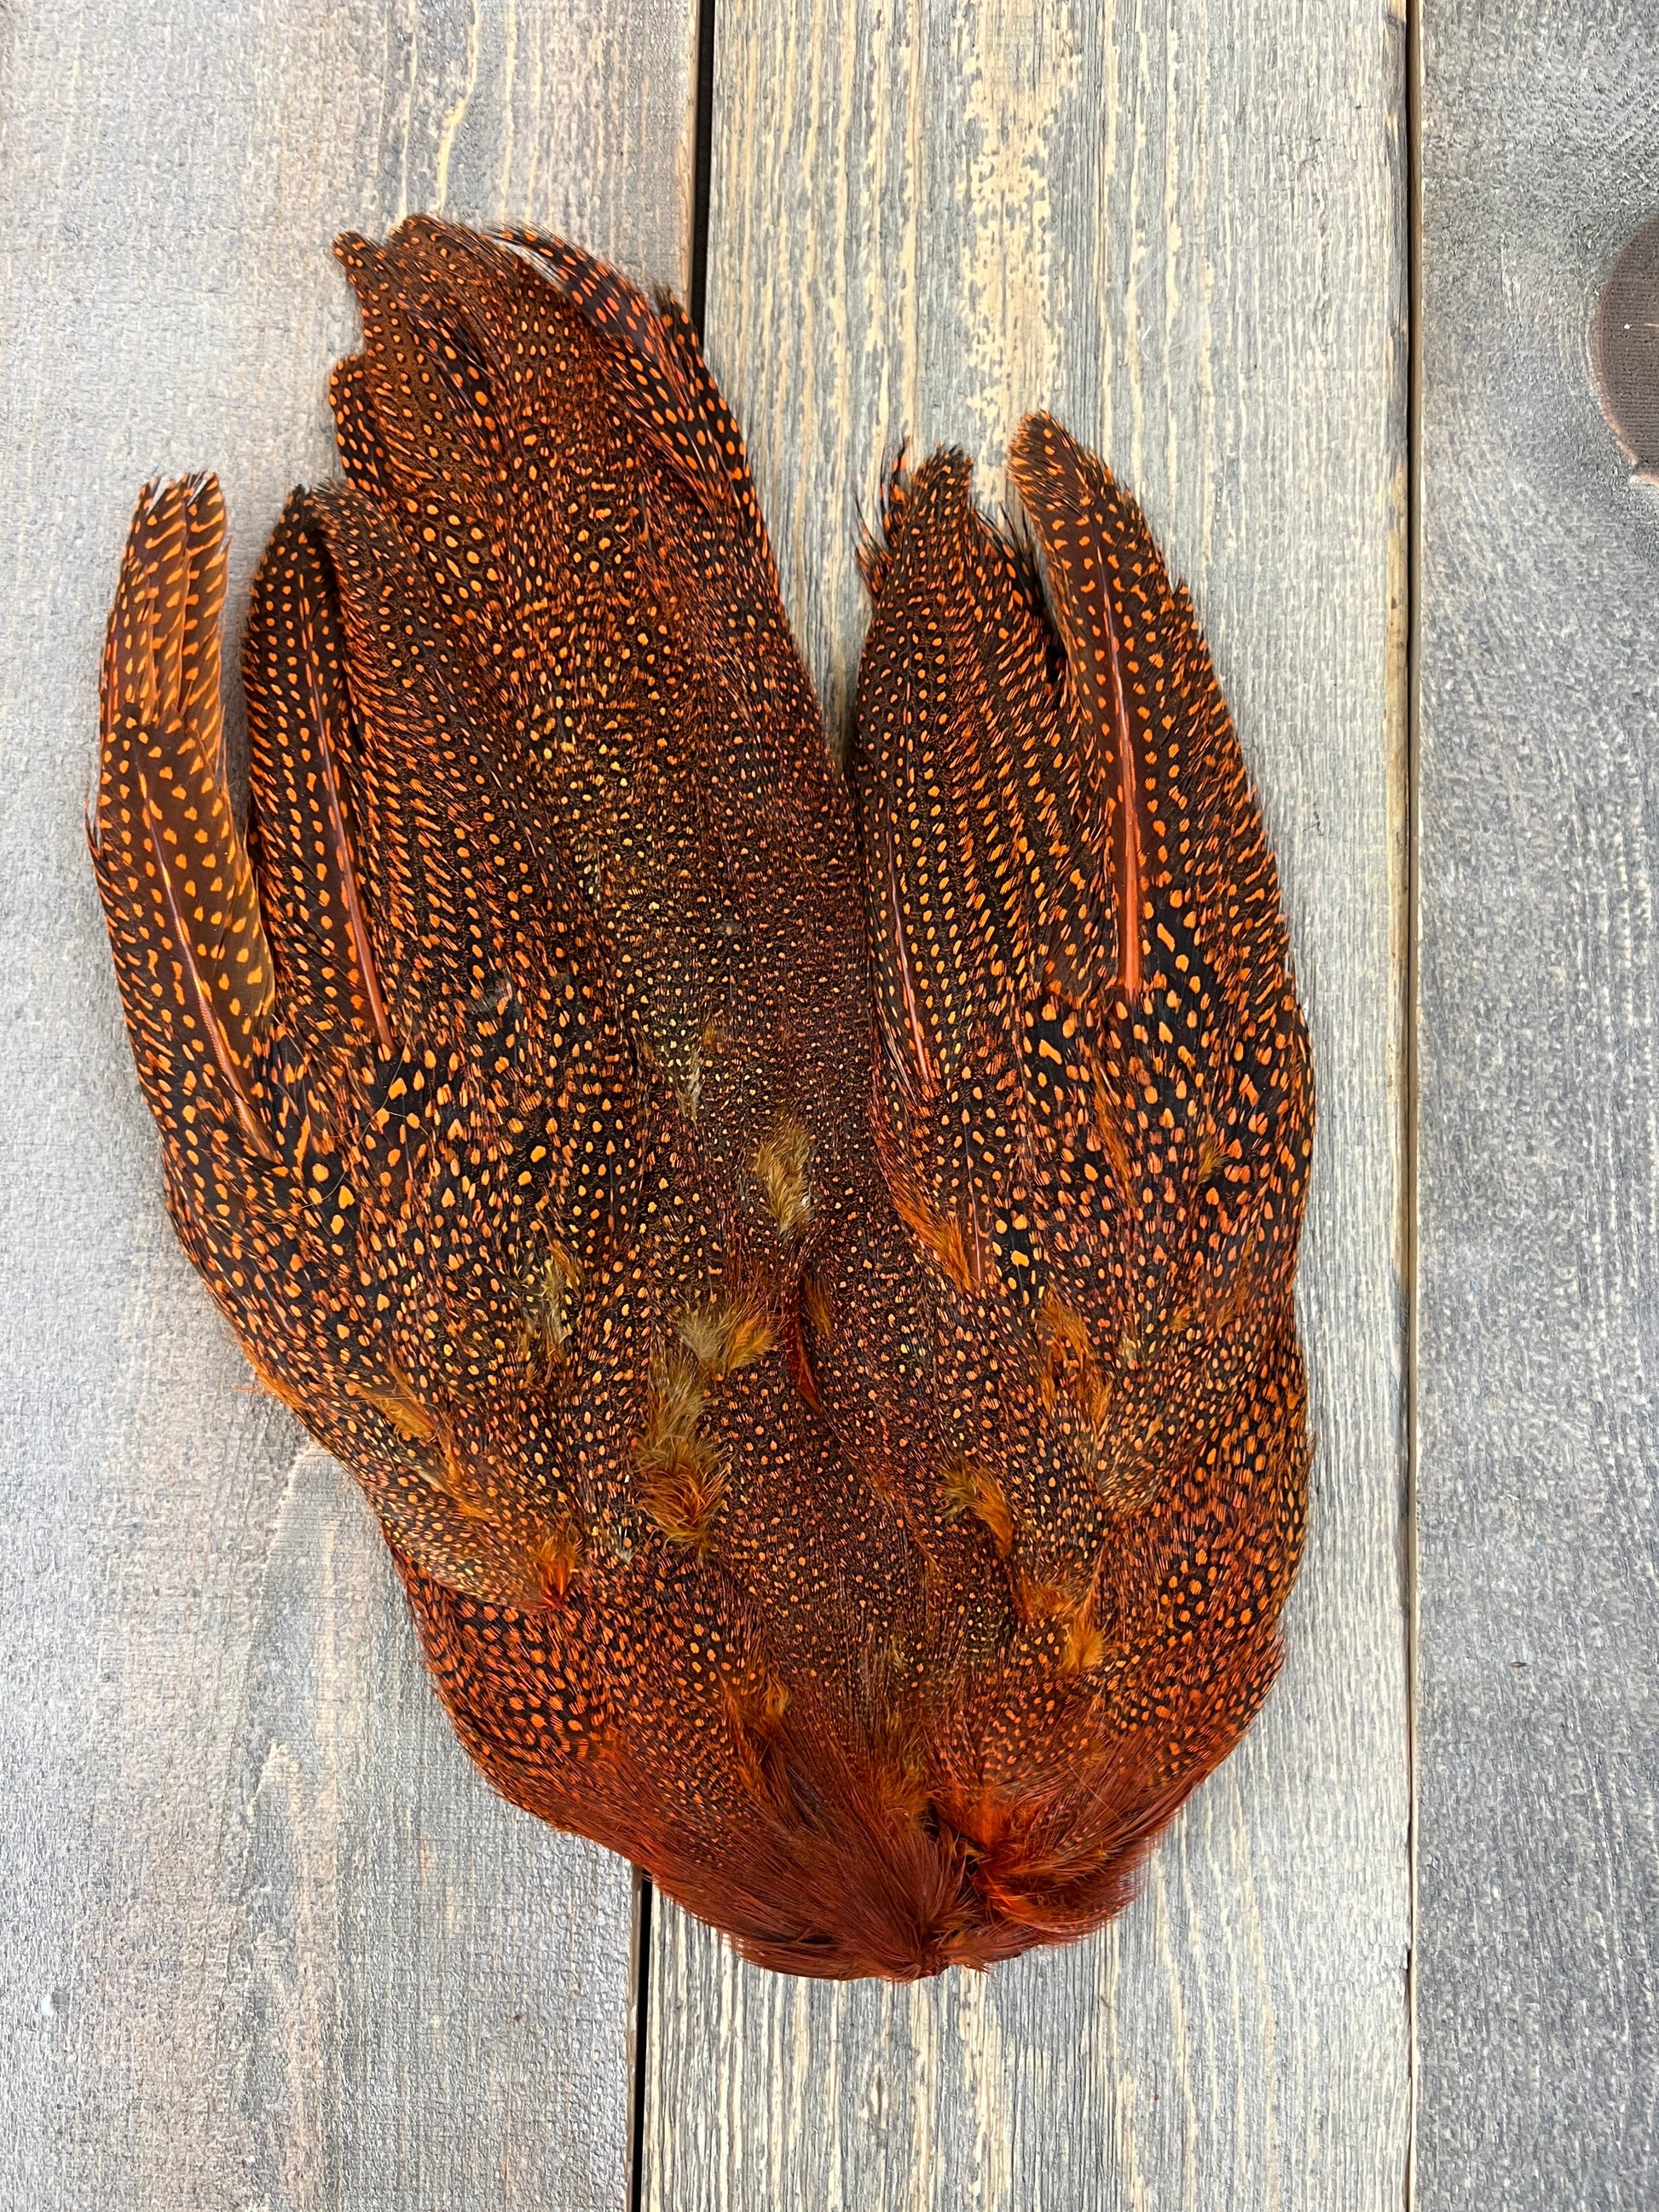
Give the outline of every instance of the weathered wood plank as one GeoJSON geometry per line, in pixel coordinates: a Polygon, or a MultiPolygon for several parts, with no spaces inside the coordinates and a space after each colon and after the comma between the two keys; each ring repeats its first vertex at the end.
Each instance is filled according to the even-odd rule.
{"type": "Polygon", "coordinates": [[[1420,2117],[1417,2200],[1428,2211],[1650,2207],[1659,2197],[1659,1339],[1658,951],[1654,912],[1659,810],[1659,501],[1631,483],[1591,390],[1585,337],[1599,284],[1622,241],[1659,208],[1659,53],[1650,7],[1608,0],[1551,0],[1521,16],[1492,0],[1430,0],[1424,10],[1423,560],[1421,574],[1419,1649],[1420,2117]]]}
{"type": "Polygon", "coordinates": [[[0,2202],[9,2206],[258,2207],[617,2206],[624,2197],[630,1883],[620,1862],[548,1832],[493,1800],[464,1762],[429,1696],[373,1522],[347,1483],[252,1382],[163,1221],[155,1141],[134,1083],[82,837],[103,622],[132,498],[144,475],[213,464],[223,475],[234,536],[234,601],[289,484],[331,471],[324,381],[354,322],[328,244],[341,227],[378,231],[422,205],[482,221],[522,214],[570,229],[644,276],[683,281],[688,242],[686,131],[695,11],[680,0],[574,0],[557,9],[417,0],[281,0],[264,5],[89,4],[6,11],[0,146],[6,280],[0,304],[0,698],[3,698],[3,1098],[0,1100],[0,1421],[8,1472],[0,1751],[0,2202]]]}
{"type": "Polygon", "coordinates": [[[747,427],[790,604],[841,734],[863,619],[853,550],[888,452],[955,437],[983,459],[989,496],[1018,413],[1048,404],[1127,473],[1197,595],[1279,850],[1320,1073],[1322,1133],[1302,1287],[1319,1440],[1310,1552],[1289,1619],[1286,1675],[1258,1730],[1157,1854],[1141,1903],[1090,1947],[909,1991],[797,1984],[743,1969],[707,1932],[664,1907],[654,1947],[645,2193],[657,2208],[891,2206],[1397,2208],[1407,2153],[1408,1881],[1406,1642],[1400,1533],[1403,1499],[1401,1099],[1404,921],[1402,23],[1378,0],[1177,0],[1084,9],[1054,0],[904,0],[878,12],[803,0],[721,0],[708,303],[712,359],[747,427]]]}

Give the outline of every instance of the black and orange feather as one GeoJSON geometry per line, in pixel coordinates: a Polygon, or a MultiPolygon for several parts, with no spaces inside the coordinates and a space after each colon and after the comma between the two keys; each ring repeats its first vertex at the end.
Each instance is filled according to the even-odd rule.
{"type": "Polygon", "coordinates": [[[872,602],[850,776],[835,768],[786,617],[741,440],[683,313],[559,240],[411,221],[385,247],[342,241],[365,337],[331,386],[344,481],[291,499],[256,574],[243,658],[251,748],[246,826],[234,818],[219,714],[225,516],[210,477],[142,494],[110,622],[93,854],[142,1085],[161,1128],[169,1205],[183,1240],[261,1376],[353,1472],[380,1519],[457,1730],[497,1787],[538,1814],[625,1852],[757,1960],[795,1972],[912,1977],[1080,1935],[1120,1906],[1155,1833],[1249,1726],[1279,1664],[1278,1620],[1300,1553],[1309,1448],[1291,1291],[1311,1142],[1311,1080],[1271,854],[1195,619],[1126,492],[1048,417],[1022,426],[1011,459],[1030,547],[988,524],[955,453],[895,478],[866,570],[872,602]]]}

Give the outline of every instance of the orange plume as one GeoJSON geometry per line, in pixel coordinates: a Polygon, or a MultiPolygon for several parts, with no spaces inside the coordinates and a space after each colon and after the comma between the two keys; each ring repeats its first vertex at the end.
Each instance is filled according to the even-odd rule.
{"type": "Polygon", "coordinates": [[[486,237],[417,217],[384,246],[342,241],[364,338],[331,385],[344,481],[290,501],[256,574],[243,663],[251,744],[246,830],[228,794],[218,698],[225,518],[211,478],[141,495],[109,629],[93,854],[133,1045],[181,1238],[262,1377],[354,1474],[382,1522],[455,1727],[495,1784],[530,1811],[627,1853],[759,1962],[799,1973],[913,1977],[1079,1936],[1121,1907],[1156,1832],[1248,1727],[1279,1665],[1278,1620],[1302,1547],[1309,1443],[1291,1294],[1311,1143],[1311,1080],[1272,856],[1195,619],[1127,493],[1048,417],[1021,426],[1010,463],[1033,542],[1019,545],[975,510],[960,453],[892,475],[881,539],[865,551],[872,604],[850,776],[836,769],[787,622],[741,440],[684,314],[571,246],[525,230],[486,237]]]}

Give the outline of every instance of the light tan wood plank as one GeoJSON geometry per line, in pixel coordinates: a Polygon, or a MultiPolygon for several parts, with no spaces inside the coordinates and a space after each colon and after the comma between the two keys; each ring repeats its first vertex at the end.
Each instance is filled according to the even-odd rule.
{"type": "Polygon", "coordinates": [[[892,447],[957,439],[981,458],[985,496],[1000,499],[1005,441],[1022,410],[1049,404],[1127,475],[1196,594],[1277,842],[1319,1070],[1321,1133],[1301,1289],[1318,1442],[1308,1563],[1288,1617],[1285,1675],[1256,1732],[1158,1851],[1139,1904],[1089,1946],[908,1991],[797,1984],[742,1968],[708,1933],[664,1906],[654,1947],[645,2201],[678,2212],[743,2207],[1279,2207],[1361,2212],[1403,2201],[1407,2127],[1408,1782],[1404,1601],[1401,1108],[1404,919],[1402,25],[1374,0],[1309,9],[1285,0],[1124,0],[1094,11],[1050,0],[906,0],[878,11],[797,0],[721,0],[708,314],[711,357],[747,428],[789,601],[839,738],[845,735],[863,615],[854,548],[892,447]]]}
{"type": "Polygon", "coordinates": [[[630,1884],[623,1865],[506,1808],[465,1765],[429,1694],[375,1527],[349,1485],[258,1391],[164,1222],[156,1142],[135,1084],[82,840],[103,623],[133,495],[145,475],[218,467],[234,527],[234,605],[289,486],[331,471],[325,378],[355,326],[329,240],[426,206],[476,221],[522,215],[568,229],[646,277],[684,279],[692,9],[678,0],[572,0],[559,8],[408,0],[266,0],[266,4],[93,3],[10,11],[0,102],[0,200],[8,210],[0,326],[0,715],[5,1085],[0,1098],[0,1420],[7,1474],[0,1760],[0,2204],[21,2207],[237,2208],[617,2207],[625,2197],[630,1884]]]}

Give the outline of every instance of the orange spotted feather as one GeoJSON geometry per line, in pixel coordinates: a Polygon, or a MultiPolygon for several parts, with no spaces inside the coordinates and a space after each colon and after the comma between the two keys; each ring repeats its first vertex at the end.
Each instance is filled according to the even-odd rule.
{"type": "Polygon", "coordinates": [[[1023,424],[1011,456],[1029,547],[986,521],[959,453],[893,477],[876,544],[852,769],[836,769],[786,617],[741,440],[684,314],[571,246],[525,230],[482,237],[422,217],[381,246],[342,241],[364,338],[331,386],[344,480],[290,500],[256,574],[242,665],[251,738],[246,824],[232,811],[219,710],[225,515],[211,477],[143,491],[125,556],[104,658],[102,773],[89,837],[141,1083],[161,1130],[168,1203],[184,1243],[262,1378],[353,1473],[381,1522],[454,1725],[495,1785],[530,1811],[623,1851],[763,1964],[813,1975],[915,1977],[1084,1934],[1121,1905],[1156,1832],[1237,1741],[1267,1694],[1302,1540],[1309,1445],[1291,1292],[1311,1143],[1311,1079],[1271,854],[1191,605],[1111,474],[1047,416],[1023,424]]]}

